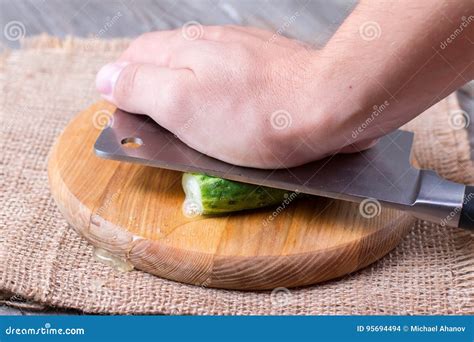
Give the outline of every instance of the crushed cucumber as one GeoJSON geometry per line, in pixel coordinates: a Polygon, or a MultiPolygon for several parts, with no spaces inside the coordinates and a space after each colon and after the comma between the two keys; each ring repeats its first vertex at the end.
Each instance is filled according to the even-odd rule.
{"type": "Polygon", "coordinates": [[[202,174],[188,173],[184,173],[182,177],[182,186],[186,196],[183,206],[183,212],[186,216],[191,217],[203,214],[219,214],[263,207],[279,204],[287,198],[290,192],[285,190],[271,188],[238,182],[202,174]]]}

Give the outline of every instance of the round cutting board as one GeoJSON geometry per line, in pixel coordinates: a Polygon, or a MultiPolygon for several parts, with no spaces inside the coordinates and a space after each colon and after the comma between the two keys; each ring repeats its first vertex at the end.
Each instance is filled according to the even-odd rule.
{"type": "Polygon", "coordinates": [[[299,286],[317,283],[353,272],[377,260],[394,248],[415,220],[404,212],[368,205],[367,212],[359,211],[359,204],[317,197],[295,200],[279,208],[269,208],[216,217],[187,218],[182,213],[183,192],[181,188],[181,173],[129,163],[101,159],[94,154],[93,147],[103,125],[116,108],[105,102],[98,102],[79,114],[70,123],[56,142],[49,159],[49,179],[52,193],[62,213],[73,227],[94,245],[128,260],[135,268],[172,280],[204,286],[234,289],[268,289],[299,286]]]}

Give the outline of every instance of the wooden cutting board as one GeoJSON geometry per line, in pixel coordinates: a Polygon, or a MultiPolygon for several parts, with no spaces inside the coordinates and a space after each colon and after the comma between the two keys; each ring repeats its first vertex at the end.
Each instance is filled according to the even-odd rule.
{"type": "Polygon", "coordinates": [[[172,280],[204,286],[234,289],[268,289],[308,285],[334,278],[353,272],[379,259],[396,246],[415,219],[400,211],[372,206],[376,211],[374,216],[369,204],[366,214],[362,215],[358,204],[316,197],[291,201],[284,209],[270,208],[217,217],[186,218],[182,213],[183,192],[181,188],[181,173],[139,165],[102,159],[94,155],[93,146],[101,128],[113,113],[115,107],[105,102],[98,102],[76,116],[66,128],[53,147],[49,162],[49,179],[52,193],[61,211],[71,225],[93,244],[127,260],[136,268],[172,280]]]}

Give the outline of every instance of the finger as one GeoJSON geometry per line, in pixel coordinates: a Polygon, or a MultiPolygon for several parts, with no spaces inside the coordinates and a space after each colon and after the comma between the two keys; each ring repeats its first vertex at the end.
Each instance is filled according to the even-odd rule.
{"type": "Polygon", "coordinates": [[[177,30],[171,31],[161,31],[146,33],[135,39],[116,61],[119,63],[123,62],[136,63],[148,63],[155,64],[159,66],[168,66],[171,54],[178,46],[184,44],[186,41],[179,36],[177,30]]]}
{"type": "Polygon", "coordinates": [[[253,41],[263,42],[259,36],[266,37],[270,37],[271,33],[266,31],[252,28],[246,28],[242,29],[237,26],[212,26],[184,27],[178,30],[153,32],[144,34],[134,40],[119,58],[116,62],[121,63],[125,62],[132,63],[151,63],[159,66],[175,68],[187,67],[176,61],[176,59],[189,61],[193,59],[192,55],[198,55],[203,56],[202,51],[209,50],[209,45],[215,43],[237,42],[242,43],[253,41]]]}
{"type": "Polygon", "coordinates": [[[193,56],[207,49],[206,46],[207,41],[203,40],[185,40],[178,30],[173,31],[167,31],[148,33],[143,35],[136,39],[118,59],[116,63],[139,63],[154,64],[161,67],[180,68],[188,68],[190,65],[183,65],[175,60],[177,56],[182,56],[178,59],[183,60],[183,54],[187,54],[190,56],[185,60],[192,60],[193,56]]]}
{"type": "Polygon", "coordinates": [[[230,25],[224,26],[204,26],[202,30],[202,39],[217,42],[245,42],[253,40],[261,40],[260,38],[244,30],[238,28],[238,26],[230,25]]]}
{"type": "Polygon", "coordinates": [[[175,125],[181,119],[180,115],[186,115],[187,111],[185,109],[188,90],[190,85],[194,80],[194,74],[189,69],[172,69],[160,67],[150,64],[144,64],[136,63],[130,64],[123,63],[119,64],[109,64],[103,67],[97,75],[96,82],[97,89],[102,95],[106,99],[113,103],[118,107],[126,111],[134,113],[151,115],[160,125],[172,131],[175,125]]]}

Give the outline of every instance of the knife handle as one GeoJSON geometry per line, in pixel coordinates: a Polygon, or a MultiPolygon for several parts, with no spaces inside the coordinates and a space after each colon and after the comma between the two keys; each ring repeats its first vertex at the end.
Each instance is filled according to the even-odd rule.
{"type": "Polygon", "coordinates": [[[459,227],[469,230],[474,230],[474,186],[466,186],[464,194],[463,203],[460,216],[459,227]]]}

